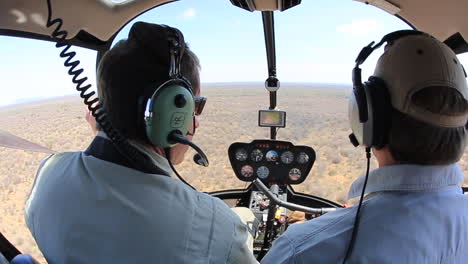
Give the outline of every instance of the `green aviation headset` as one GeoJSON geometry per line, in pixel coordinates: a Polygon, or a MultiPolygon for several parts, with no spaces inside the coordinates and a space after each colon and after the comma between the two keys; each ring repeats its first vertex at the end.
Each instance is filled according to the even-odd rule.
{"type": "Polygon", "coordinates": [[[170,57],[169,80],[165,82],[156,89],[146,104],[145,118],[144,120],[147,138],[153,145],[165,149],[173,146],[178,143],[170,139],[172,134],[177,134],[181,136],[186,136],[192,122],[195,109],[195,103],[191,85],[189,81],[181,75],[180,70],[181,61],[185,50],[185,43],[182,33],[177,29],[166,26],[163,26],[167,29],[170,57]]]}

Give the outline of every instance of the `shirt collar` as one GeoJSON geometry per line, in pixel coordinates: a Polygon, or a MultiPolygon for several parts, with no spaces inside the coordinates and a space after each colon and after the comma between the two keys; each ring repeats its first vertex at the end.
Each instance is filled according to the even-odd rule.
{"type": "MultiPolygon", "coordinates": [[[[464,178],[463,173],[458,165],[454,163],[455,164],[436,166],[427,166],[408,164],[387,166],[373,170],[369,174],[368,182],[366,188],[365,194],[382,191],[424,191],[437,189],[453,185],[457,185],[463,182],[464,178]]],[[[365,174],[352,183],[348,195],[349,199],[357,197],[361,195],[362,190],[365,179],[365,174]]]]}
{"type": "MultiPolygon", "coordinates": [[[[152,149],[138,142],[133,140],[129,140],[129,143],[135,148],[141,152],[151,160],[151,162],[155,164],[158,170],[157,174],[161,174],[171,176],[173,171],[170,166],[168,160],[152,149]]],[[[119,157],[121,158],[116,160],[114,156],[114,159],[108,160],[108,161],[116,163],[123,166],[129,167],[134,169],[139,170],[138,168],[134,168],[124,157],[119,157]]],[[[99,131],[96,136],[98,138],[102,138],[111,141],[104,131],[99,131]]],[[[109,149],[100,151],[103,152],[109,152],[109,149]]],[[[116,154],[116,150],[110,150],[116,154]]],[[[89,152],[90,148],[86,151],[89,152]]]]}

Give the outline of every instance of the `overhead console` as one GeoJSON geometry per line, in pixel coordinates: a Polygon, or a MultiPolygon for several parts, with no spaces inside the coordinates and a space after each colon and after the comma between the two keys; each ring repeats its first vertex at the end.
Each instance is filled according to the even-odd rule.
{"type": "Polygon", "coordinates": [[[315,151],[311,147],[305,146],[294,146],[291,142],[272,140],[255,140],[250,143],[233,143],[229,148],[228,153],[231,165],[236,175],[241,181],[252,182],[257,178],[261,179],[264,183],[274,183],[282,185],[287,184],[300,184],[305,180],[311,169],[315,161],[316,157],[315,151]]]}
{"type": "Polygon", "coordinates": [[[283,11],[290,8],[300,4],[302,0],[230,0],[232,4],[236,6],[251,12],[256,11],[273,11],[278,10],[283,11]]]}

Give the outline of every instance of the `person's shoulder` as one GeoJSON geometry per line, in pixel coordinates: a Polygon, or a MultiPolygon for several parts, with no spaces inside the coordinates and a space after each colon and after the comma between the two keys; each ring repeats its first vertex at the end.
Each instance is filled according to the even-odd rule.
{"type": "MultiPolygon", "coordinates": [[[[189,190],[194,194],[196,201],[196,206],[198,210],[203,212],[208,215],[212,215],[213,221],[225,227],[224,231],[228,232],[233,231],[226,227],[230,226],[240,232],[239,228],[243,229],[245,225],[241,220],[243,212],[242,208],[236,208],[236,211],[218,197],[215,197],[208,193],[199,192],[194,190],[189,190]]],[[[249,211],[251,209],[245,208],[249,211]]]]}
{"type": "Polygon", "coordinates": [[[300,224],[293,224],[288,228],[287,233],[294,234],[296,238],[300,237],[295,235],[301,234],[304,236],[312,236],[327,229],[336,227],[338,225],[348,224],[350,223],[349,219],[352,219],[356,211],[354,207],[347,208],[339,208],[335,211],[329,212],[323,215],[300,224]]]}
{"type": "Polygon", "coordinates": [[[57,152],[46,157],[42,162],[40,167],[42,167],[44,164],[54,162],[66,160],[70,160],[71,159],[80,157],[83,153],[84,152],[57,152]]]}
{"type": "Polygon", "coordinates": [[[335,211],[327,213],[321,216],[303,223],[291,225],[283,235],[287,238],[293,247],[298,251],[309,248],[322,243],[328,240],[342,239],[339,237],[345,237],[345,234],[352,230],[354,221],[354,217],[356,212],[355,208],[352,207],[348,208],[340,208],[335,211]]]}
{"type": "Polygon", "coordinates": [[[197,191],[193,190],[197,198],[197,201],[207,204],[220,214],[224,215],[228,215],[230,216],[235,215],[235,214],[225,202],[219,198],[212,195],[208,193],[202,192],[197,191]]]}
{"type": "Polygon", "coordinates": [[[83,152],[59,152],[50,155],[43,159],[40,164],[38,168],[37,172],[40,173],[44,171],[44,168],[50,168],[55,166],[58,165],[62,166],[63,164],[61,163],[65,162],[70,161],[74,159],[79,158],[82,153],[83,152]]]}
{"type": "Polygon", "coordinates": [[[272,247],[262,262],[266,264],[273,263],[289,264],[290,263],[307,263],[311,262],[318,263],[337,263],[339,256],[336,252],[343,252],[349,239],[348,235],[352,229],[356,210],[352,208],[341,208],[311,220],[302,223],[290,225],[286,231],[274,242],[272,247]]]}

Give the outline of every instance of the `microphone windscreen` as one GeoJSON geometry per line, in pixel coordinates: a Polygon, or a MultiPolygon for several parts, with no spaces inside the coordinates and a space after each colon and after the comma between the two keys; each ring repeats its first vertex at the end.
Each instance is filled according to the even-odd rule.
{"type": "Polygon", "coordinates": [[[196,153],[193,157],[193,161],[198,165],[203,166],[205,166],[203,162],[203,160],[200,154],[196,153]]]}

